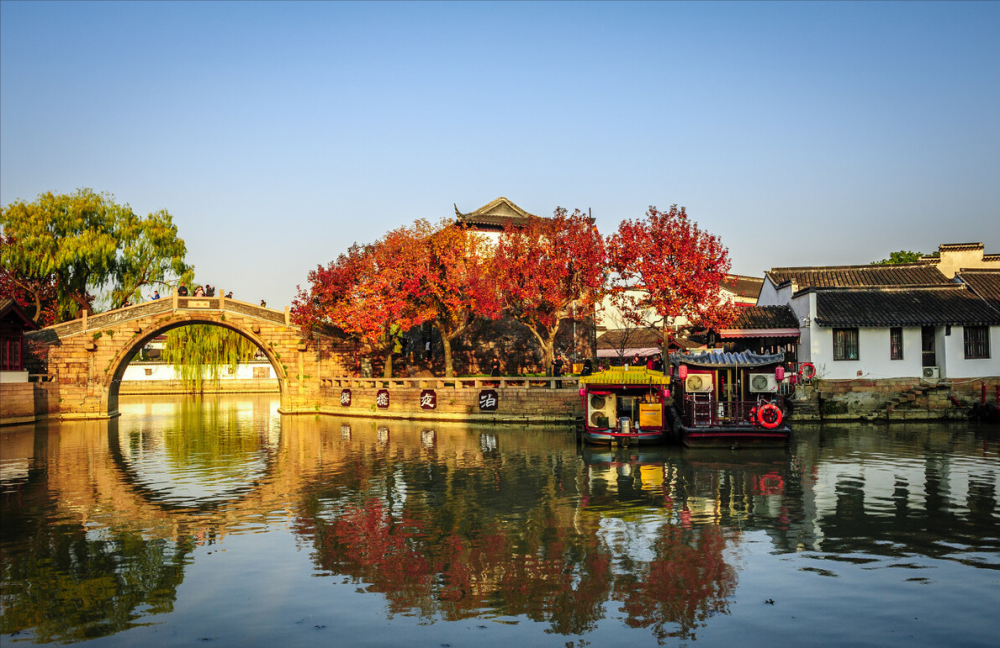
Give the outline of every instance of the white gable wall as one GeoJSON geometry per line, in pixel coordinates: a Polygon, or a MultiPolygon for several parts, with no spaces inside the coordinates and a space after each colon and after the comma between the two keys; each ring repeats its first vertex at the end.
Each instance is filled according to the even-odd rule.
{"type": "Polygon", "coordinates": [[[966,359],[964,353],[964,326],[952,326],[950,335],[944,335],[942,326],[939,336],[936,340],[936,359],[941,369],[941,377],[951,380],[966,378],[972,378],[1000,376],[1000,326],[990,326],[990,358],[982,359],[966,359]]]}
{"type": "Polygon", "coordinates": [[[791,298],[791,284],[779,290],[768,276],[765,275],[765,279],[757,300],[756,305],[761,306],[784,305],[789,303],[791,298]]]}

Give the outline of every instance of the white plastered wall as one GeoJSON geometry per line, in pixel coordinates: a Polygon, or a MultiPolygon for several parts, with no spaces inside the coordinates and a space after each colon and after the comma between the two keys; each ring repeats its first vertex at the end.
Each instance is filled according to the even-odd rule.
{"type": "Polygon", "coordinates": [[[940,337],[941,342],[937,347],[937,361],[941,369],[941,377],[952,380],[956,379],[1000,376],[1000,326],[990,326],[990,358],[982,359],[966,359],[964,347],[964,326],[952,326],[950,335],[940,337]]]}

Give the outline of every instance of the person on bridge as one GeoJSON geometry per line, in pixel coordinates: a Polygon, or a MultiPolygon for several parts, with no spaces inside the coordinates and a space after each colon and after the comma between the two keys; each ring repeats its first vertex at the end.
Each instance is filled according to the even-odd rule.
{"type": "Polygon", "coordinates": [[[194,295],[196,297],[202,297],[205,295],[204,290],[201,286],[199,286],[195,288],[194,295]]]}
{"type": "Polygon", "coordinates": [[[154,293],[152,297],[150,298],[153,300],[159,300],[160,298],[160,296],[158,290],[154,290],[154,293]]]}
{"type": "Polygon", "coordinates": [[[231,299],[233,298],[233,294],[232,291],[228,291],[230,292],[226,293],[226,297],[227,299],[231,299]]]}
{"type": "Polygon", "coordinates": [[[263,298],[260,302],[260,306],[262,307],[266,307],[266,302],[263,298]]]}
{"type": "Polygon", "coordinates": [[[180,282],[176,292],[178,296],[185,297],[189,295],[188,290],[183,281],[180,282]]]}

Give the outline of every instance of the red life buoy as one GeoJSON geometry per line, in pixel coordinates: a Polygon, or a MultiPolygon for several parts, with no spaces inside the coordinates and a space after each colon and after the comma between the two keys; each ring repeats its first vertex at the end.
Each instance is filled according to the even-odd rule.
{"type": "Polygon", "coordinates": [[[780,494],[783,490],[783,479],[778,473],[769,473],[762,476],[759,481],[759,490],[762,495],[771,495],[780,494]]]}
{"type": "Polygon", "coordinates": [[[748,418],[750,423],[754,425],[758,425],[758,420],[757,416],[758,412],[758,408],[755,406],[750,410],[748,418]]]}
{"type": "Polygon", "coordinates": [[[766,403],[758,410],[757,417],[761,426],[767,429],[773,429],[780,425],[783,417],[781,410],[774,403],[766,403]]]}
{"type": "Polygon", "coordinates": [[[811,379],[816,375],[816,371],[815,366],[811,363],[808,362],[801,365],[799,371],[800,375],[802,375],[804,379],[811,379]]]}

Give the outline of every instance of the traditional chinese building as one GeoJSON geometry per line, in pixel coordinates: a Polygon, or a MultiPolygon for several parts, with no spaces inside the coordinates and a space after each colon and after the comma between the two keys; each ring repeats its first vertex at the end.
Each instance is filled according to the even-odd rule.
{"type": "Polygon", "coordinates": [[[984,255],[982,243],[939,245],[939,255],[908,264],[774,268],[768,272],[757,303],[761,306],[789,306],[795,315],[800,333],[798,361],[812,363],[820,377],[834,379],[874,378],[912,378],[930,380],[1000,376],[1000,362],[994,354],[1000,343],[1000,255],[984,255]]]}
{"type": "Polygon", "coordinates": [[[36,330],[39,328],[17,303],[12,298],[0,299],[0,382],[28,382],[28,373],[25,367],[25,347],[24,332],[36,330]]]}

